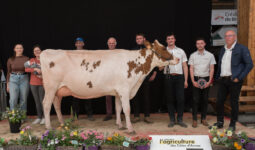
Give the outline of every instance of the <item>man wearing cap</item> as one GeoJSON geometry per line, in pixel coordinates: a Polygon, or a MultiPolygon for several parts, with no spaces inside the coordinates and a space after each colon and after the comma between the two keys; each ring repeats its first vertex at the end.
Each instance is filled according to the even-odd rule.
{"type": "Polygon", "coordinates": [[[214,73],[214,66],[216,63],[215,59],[212,53],[211,53],[204,49],[206,44],[204,39],[202,38],[197,38],[196,43],[197,51],[191,54],[190,59],[189,57],[190,72],[190,76],[192,81],[193,87],[193,108],[192,106],[193,122],[192,127],[195,128],[197,127],[197,110],[200,103],[201,103],[201,122],[204,126],[208,126],[208,124],[206,120],[207,111],[208,99],[209,87],[212,81],[214,73]]]}
{"type": "MultiPolygon", "coordinates": [[[[103,120],[103,121],[107,121],[112,119],[112,96],[106,96],[106,112],[107,112],[106,116],[103,120]]],[[[110,37],[107,42],[107,45],[109,50],[113,50],[116,49],[117,42],[115,38],[114,37],[110,37]]]]}
{"type": "MultiPolygon", "coordinates": [[[[96,120],[93,117],[92,104],[91,100],[84,100],[73,97],[72,103],[72,107],[74,114],[73,112],[74,117],[76,114],[77,118],[78,118],[80,110],[80,106],[83,101],[85,104],[85,109],[87,113],[88,117],[88,120],[92,121],[96,120]]],[[[83,48],[85,44],[84,45],[84,41],[83,38],[79,37],[77,38],[76,39],[75,44],[76,50],[84,50],[84,48],[83,48]]]]}

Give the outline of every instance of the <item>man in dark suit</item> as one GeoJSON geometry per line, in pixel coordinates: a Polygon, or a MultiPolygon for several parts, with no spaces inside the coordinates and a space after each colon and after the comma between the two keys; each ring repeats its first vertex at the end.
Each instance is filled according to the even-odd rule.
{"type": "Polygon", "coordinates": [[[239,105],[238,100],[239,102],[239,97],[242,85],[244,79],[253,67],[253,63],[248,48],[242,45],[237,43],[237,36],[234,30],[230,30],[225,33],[225,46],[221,50],[219,56],[218,64],[218,68],[216,76],[216,79],[219,79],[219,85],[216,105],[217,109],[217,122],[213,126],[216,126],[218,128],[223,128],[224,120],[224,102],[226,99],[228,94],[230,94],[230,101],[232,110],[231,111],[231,120],[228,129],[235,131],[236,127],[235,126],[238,119],[239,105]]]}

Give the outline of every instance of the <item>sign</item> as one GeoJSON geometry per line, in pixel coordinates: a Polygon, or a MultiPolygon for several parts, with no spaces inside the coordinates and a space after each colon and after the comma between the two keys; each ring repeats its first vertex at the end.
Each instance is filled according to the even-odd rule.
{"type": "Polygon", "coordinates": [[[237,25],[237,10],[235,9],[221,9],[217,10],[212,10],[211,25],[237,25]]]}
{"type": "Polygon", "coordinates": [[[151,145],[150,150],[212,150],[212,149],[209,137],[208,135],[150,135],[151,138],[152,136],[152,141],[151,145]]]}

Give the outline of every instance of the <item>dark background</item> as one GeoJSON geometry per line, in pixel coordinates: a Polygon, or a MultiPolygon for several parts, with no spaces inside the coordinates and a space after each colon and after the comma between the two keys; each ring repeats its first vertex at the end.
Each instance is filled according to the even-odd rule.
{"type": "MultiPolygon", "coordinates": [[[[210,43],[210,36],[211,4],[211,0],[158,0],[156,1],[142,0],[75,0],[71,1],[57,0],[8,0],[0,2],[0,55],[1,63],[6,67],[7,60],[13,53],[14,44],[22,42],[25,49],[24,53],[26,56],[33,57],[32,52],[33,45],[40,44],[43,49],[51,48],[58,49],[74,49],[74,44],[75,38],[79,36],[85,38],[85,49],[107,49],[106,43],[109,36],[113,36],[117,38],[118,43],[117,48],[131,49],[135,44],[135,33],[144,33],[147,39],[152,42],[157,39],[163,44],[165,44],[165,36],[171,32],[175,32],[177,40],[176,45],[184,49],[188,57],[195,49],[195,38],[201,36],[205,38],[208,46],[210,43]]],[[[152,94],[152,106],[151,111],[154,112],[164,105],[163,100],[163,94],[162,73],[159,74],[153,83],[152,94]]],[[[101,98],[93,101],[94,113],[105,113],[105,101],[101,98]]],[[[28,100],[28,114],[35,114],[35,105],[31,93],[28,100]]],[[[62,103],[62,112],[66,114],[70,112],[70,98],[65,98],[62,103]]],[[[186,89],[186,97],[190,97],[190,89],[186,89]]],[[[190,98],[186,98],[187,105],[189,105],[190,98]]]]}

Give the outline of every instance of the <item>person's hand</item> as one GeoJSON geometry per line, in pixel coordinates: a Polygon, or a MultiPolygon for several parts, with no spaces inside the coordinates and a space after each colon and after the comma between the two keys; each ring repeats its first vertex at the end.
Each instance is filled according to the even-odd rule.
{"type": "Polygon", "coordinates": [[[207,82],[204,87],[204,89],[208,87],[209,87],[211,82],[207,82]]]}
{"type": "Polygon", "coordinates": [[[239,82],[238,78],[236,78],[232,81],[236,83],[239,82]]]}
{"type": "Polygon", "coordinates": [[[35,71],[39,74],[41,74],[41,69],[37,68],[34,68],[34,72],[35,71]]]}
{"type": "Polygon", "coordinates": [[[184,83],[184,88],[187,88],[188,86],[188,82],[186,80],[184,83]]]}
{"type": "Polygon", "coordinates": [[[6,89],[9,94],[9,86],[7,82],[7,88],[6,89]]]}
{"type": "Polygon", "coordinates": [[[154,81],[155,77],[156,76],[151,76],[149,79],[150,82],[154,81]]]}
{"type": "Polygon", "coordinates": [[[198,83],[194,81],[195,82],[192,82],[194,87],[199,88],[199,84],[198,83]]]}

